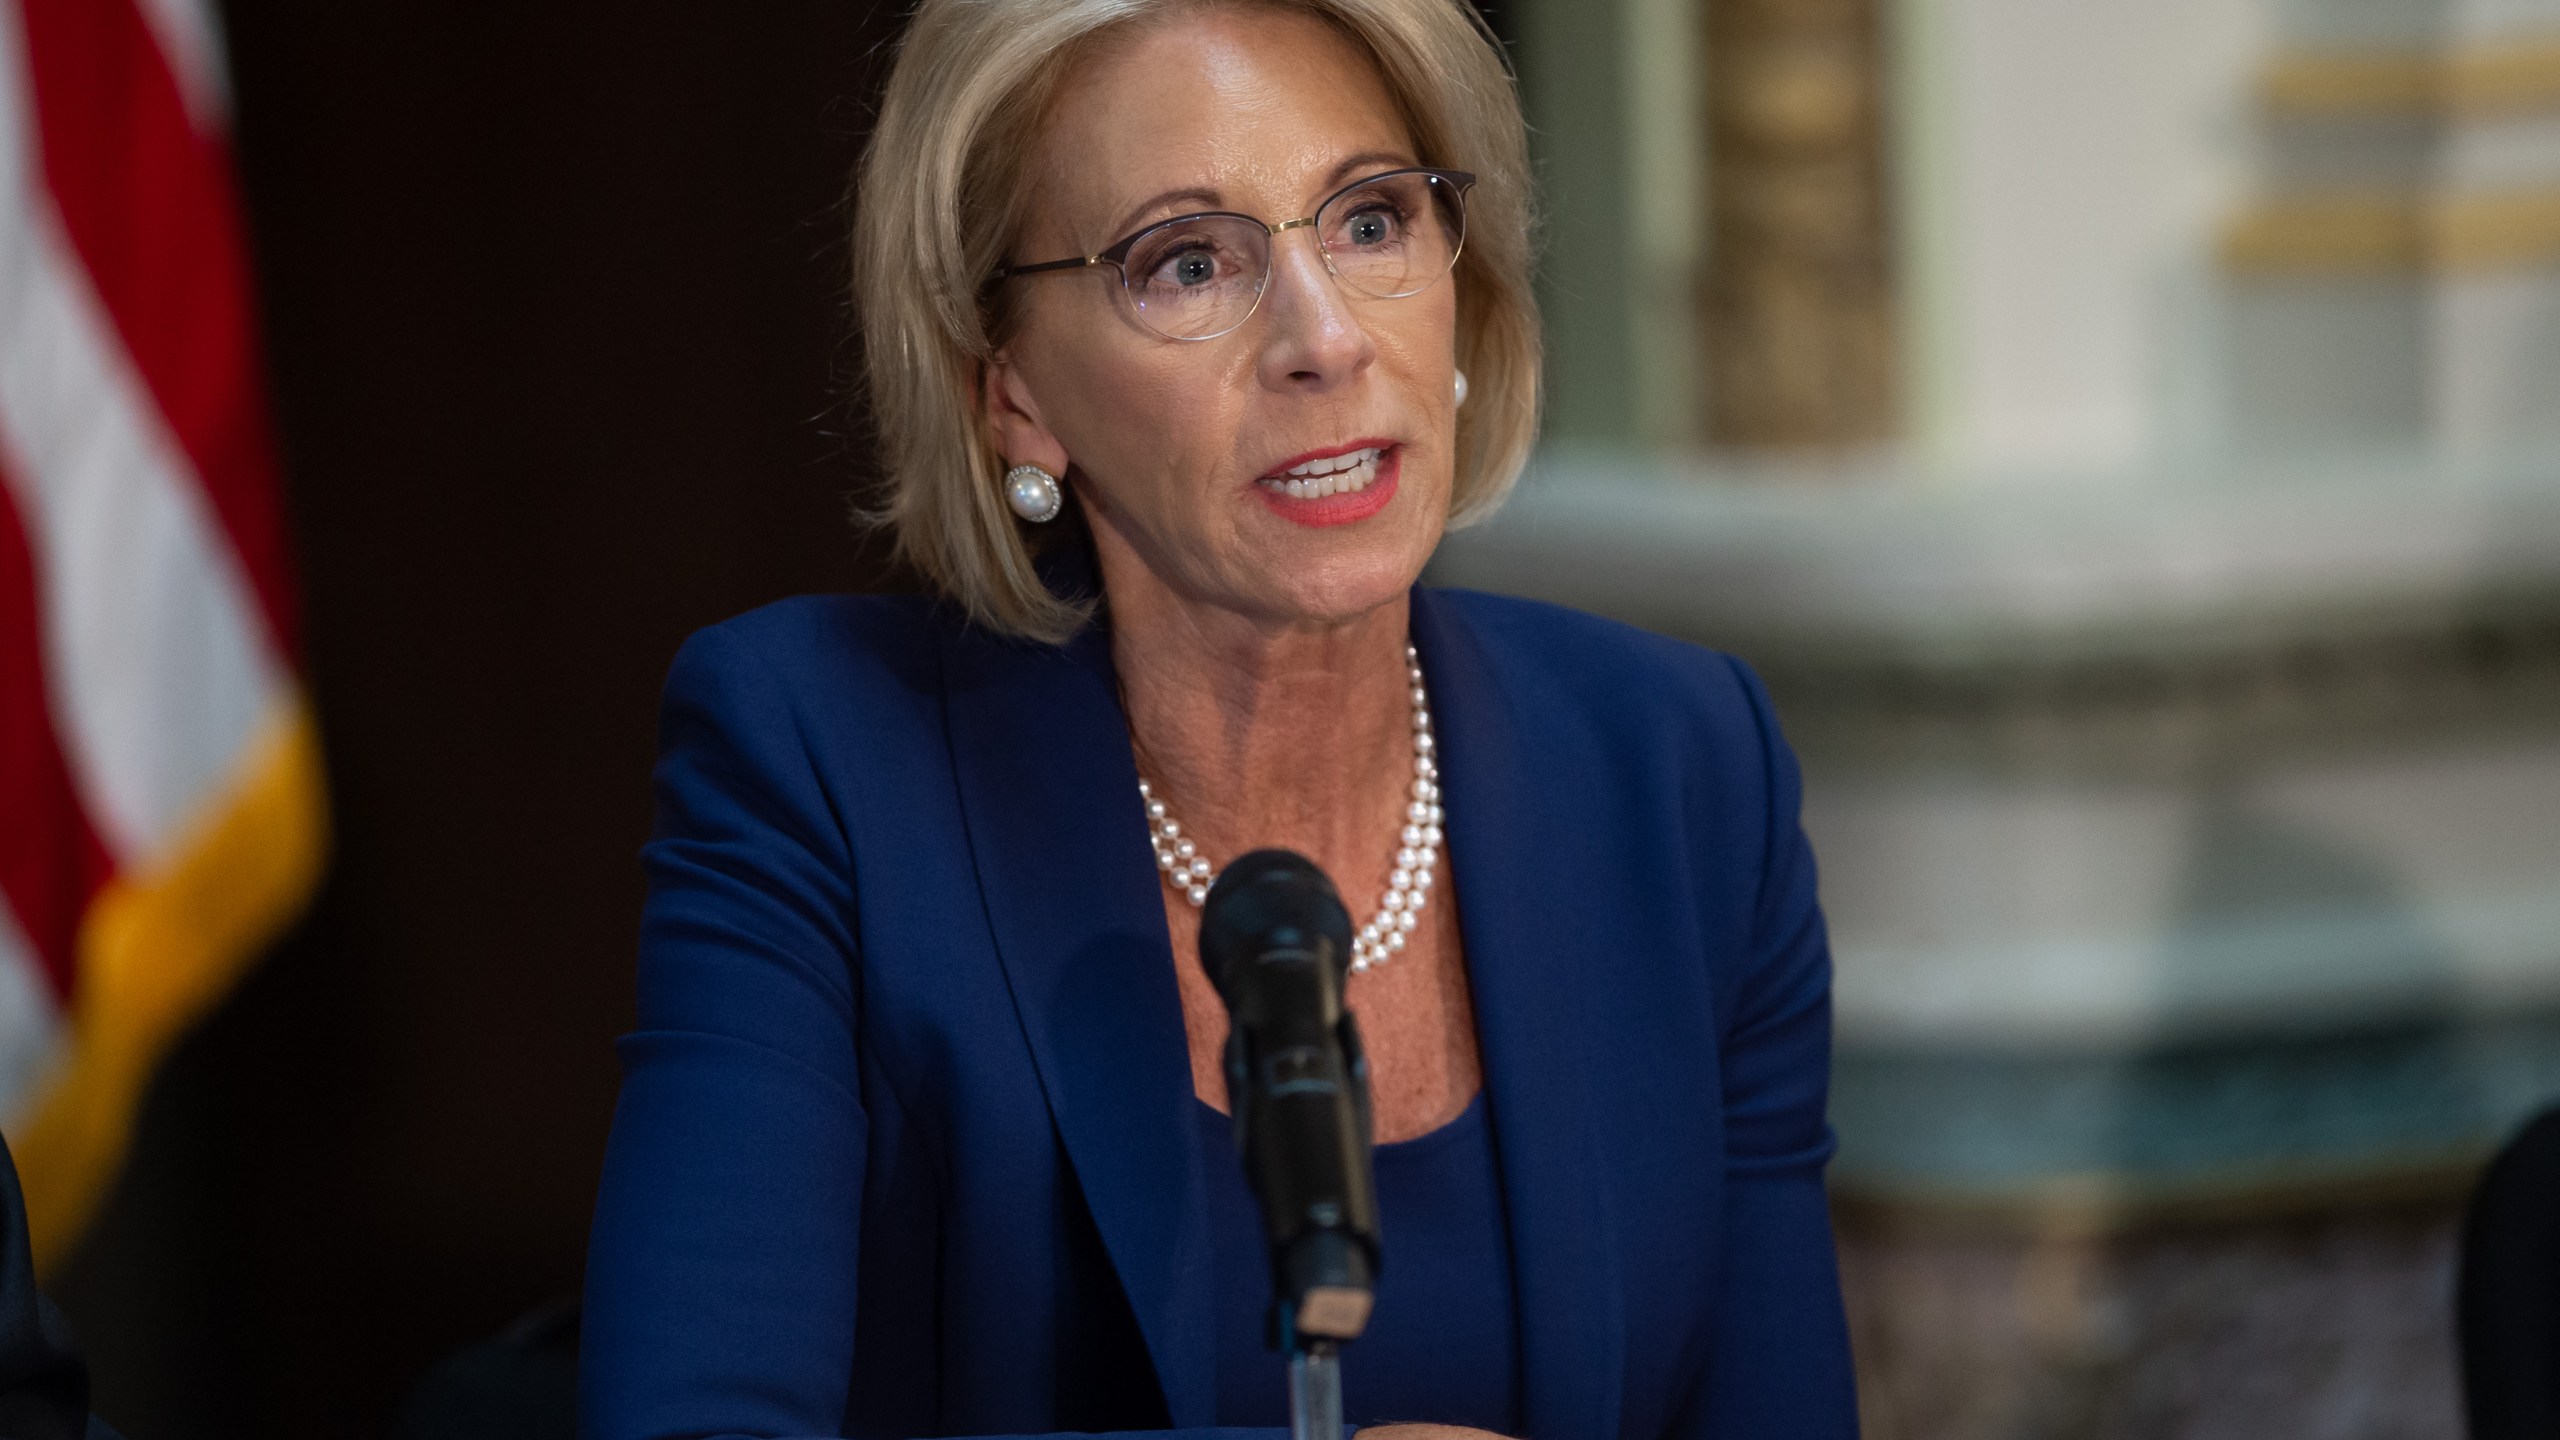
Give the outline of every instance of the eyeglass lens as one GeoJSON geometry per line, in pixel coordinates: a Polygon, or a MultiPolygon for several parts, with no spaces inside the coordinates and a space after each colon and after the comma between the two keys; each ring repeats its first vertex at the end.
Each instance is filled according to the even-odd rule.
{"type": "MultiPolygon", "coordinates": [[[[1172,339],[1210,338],[1238,327],[1252,312],[1268,282],[1272,236],[1261,224],[1230,216],[1208,216],[1171,222],[1141,233],[1122,264],[1129,296],[1144,324],[1172,339]]],[[[1316,236],[1336,277],[1350,289],[1375,299],[1393,299],[1417,293],[1449,271],[1464,239],[1462,198],[1457,188],[1433,174],[1403,173],[1384,176],[1335,195],[1316,215],[1316,236]]]]}

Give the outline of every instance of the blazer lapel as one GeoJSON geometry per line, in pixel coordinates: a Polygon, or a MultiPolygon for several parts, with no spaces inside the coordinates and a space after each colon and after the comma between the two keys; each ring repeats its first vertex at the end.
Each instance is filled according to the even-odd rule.
{"type": "Polygon", "coordinates": [[[955,625],[946,630],[943,651],[952,755],[986,914],[1055,1122],[1079,1185],[1144,1336],[1174,1426],[1208,1425],[1214,1408],[1213,1298],[1205,1187],[1182,1017],[1158,885],[1103,627],[1089,626],[1063,648],[1011,641],[955,625]]]}
{"type": "Polygon", "coordinates": [[[1572,873],[1552,845],[1588,820],[1558,813],[1546,789],[1531,782],[1548,750],[1503,689],[1478,639],[1448,603],[1419,587],[1412,598],[1414,639],[1433,702],[1447,817],[1445,826],[1512,1239],[1522,1351],[1524,1432],[1545,1440],[1616,1440],[1624,1362],[1624,1317],[1603,1167],[1589,1117],[1598,1098],[1585,1077],[1595,1045],[1585,997],[1587,944],[1571,922],[1572,873]]]}

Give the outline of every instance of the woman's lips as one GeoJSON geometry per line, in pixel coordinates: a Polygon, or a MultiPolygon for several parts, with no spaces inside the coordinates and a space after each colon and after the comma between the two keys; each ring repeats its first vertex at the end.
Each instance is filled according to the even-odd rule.
{"type": "Polygon", "coordinates": [[[1293,523],[1319,528],[1352,523],[1378,513],[1393,499],[1400,469],[1401,446],[1389,446],[1348,469],[1317,477],[1268,477],[1254,482],[1254,491],[1270,510],[1293,523]]]}

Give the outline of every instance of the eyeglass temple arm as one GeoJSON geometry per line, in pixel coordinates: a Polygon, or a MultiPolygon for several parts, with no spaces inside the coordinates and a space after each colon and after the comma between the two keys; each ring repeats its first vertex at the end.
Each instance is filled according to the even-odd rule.
{"type": "Polygon", "coordinates": [[[1084,268],[1103,262],[1103,256],[1071,257],[1054,261],[999,268],[990,279],[999,280],[1023,275],[1074,268],[1084,268]]]}

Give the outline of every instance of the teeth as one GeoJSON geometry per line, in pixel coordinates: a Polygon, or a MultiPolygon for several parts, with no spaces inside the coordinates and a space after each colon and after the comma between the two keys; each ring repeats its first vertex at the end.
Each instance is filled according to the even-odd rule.
{"type": "Polygon", "coordinates": [[[1359,465],[1374,462],[1382,453],[1379,449],[1372,447],[1336,456],[1312,460],[1280,473],[1293,477],[1315,477],[1352,469],[1359,465]]]}
{"type": "Polygon", "coordinates": [[[1378,463],[1384,452],[1381,448],[1371,447],[1334,457],[1311,461],[1258,482],[1297,499],[1320,499],[1334,494],[1355,493],[1364,489],[1375,479],[1378,463]]]}

